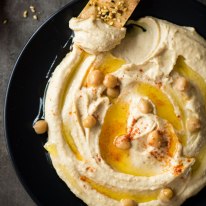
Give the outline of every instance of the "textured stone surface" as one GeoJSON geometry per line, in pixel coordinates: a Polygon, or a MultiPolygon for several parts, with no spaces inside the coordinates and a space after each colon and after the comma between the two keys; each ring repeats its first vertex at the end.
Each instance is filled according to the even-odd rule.
{"type": "Polygon", "coordinates": [[[35,204],[28,195],[23,188],[17,177],[11,164],[8,153],[6,147],[4,136],[3,125],[3,109],[4,99],[9,77],[15,62],[17,58],[23,47],[26,43],[30,37],[41,24],[53,13],[70,1],[71,0],[26,0],[0,0],[0,206],[34,206],[35,204]],[[38,21],[32,19],[31,11],[30,13],[29,9],[29,5],[34,5],[37,11],[37,15],[40,17],[38,21]],[[24,19],[22,16],[24,10],[29,10],[29,15],[27,19],[24,19]],[[6,19],[8,19],[8,24],[3,24],[2,22],[6,19]]]}

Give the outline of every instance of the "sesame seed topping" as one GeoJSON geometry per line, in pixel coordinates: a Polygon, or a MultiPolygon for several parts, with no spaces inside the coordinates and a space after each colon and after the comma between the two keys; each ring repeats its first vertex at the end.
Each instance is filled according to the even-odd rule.
{"type": "Polygon", "coordinates": [[[99,3],[98,0],[90,0],[89,4],[87,5],[92,6],[94,6],[95,7],[97,11],[96,14],[96,18],[100,19],[112,26],[113,25],[117,22],[120,23],[121,21],[121,16],[124,15],[122,14],[128,10],[128,9],[126,5],[125,1],[121,0],[112,0],[99,3]]]}

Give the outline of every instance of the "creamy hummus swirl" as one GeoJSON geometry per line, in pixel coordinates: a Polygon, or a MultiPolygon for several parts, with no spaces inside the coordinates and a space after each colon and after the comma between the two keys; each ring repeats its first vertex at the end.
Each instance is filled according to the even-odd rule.
{"type": "Polygon", "coordinates": [[[72,18],[69,23],[70,28],[74,31],[74,40],[73,38],[74,43],[87,52],[93,54],[109,51],[116,47],[121,41],[125,36],[126,32],[126,28],[121,28],[121,29],[114,27],[104,23],[100,20],[97,20],[92,17],[88,19],[72,18]]]}
{"type": "Polygon", "coordinates": [[[109,37],[114,36],[122,36],[116,41],[111,40],[111,49],[115,47],[124,36],[123,31],[118,34],[114,29],[99,22],[89,19],[84,22],[75,19],[70,22],[70,27],[76,31],[73,51],[69,53],[55,70],[49,84],[46,98],[45,117],[49,127],[48,136],[48,141],[45,146],[50,154],[54,167],[59,175],[77,197],[82,199],[88,206],[120,206],[120,199],[131,199],[141,206],[158,206],[162,205],[179,206],[188,198],[202,189],[206,183],[206,158],[205,154],[206,116],[206,85],[205,81],[206,77],[206,44],[205,40],[198,35],[193,28],[181,27],[165,21],[150,17],[145,17],[136,22],[132,22],[132,28],[128,29],[126,36],[122,43],[109,53],[107,52],[109,37]],[[92,87],[87,84],[88,75],[94,70],[101,70],[105,75],[109,73],[118,78],[119,82],[120,94],[117,98],[112,99],[107,96],[105,86],[92,87]],[[160,131],[163,138],[162,147],[158,147],[148,144],[149,135],[155,130],[160,131]],[[116,138],[122,135],[126,137],[131,141],[131,148],[124,150],[117,148],[114,143],[116,138]],[[175,193],[172,199],[163,202],[159,195],[164,188],[170,188],[175,193]],[[96,116],[97,124],[89,129],[83,127],[83,120],[89,115],[96,116]],[[149,102],[152,108],[151,112],[145,114],[138,108],[142,99],[149,102]],[[195,131],[191,130],[188,123],[192,119],[198,119],[200,123],[195,131]],[[187,79],[187,89],[180,87],[178,80],[187,79]],[[107,47],[100,48],[103,41],[107,47]],[[95,32],[100,32],[99,41],[95,32]],[[145,31],[138,26],[144,27],[145,31]]]}

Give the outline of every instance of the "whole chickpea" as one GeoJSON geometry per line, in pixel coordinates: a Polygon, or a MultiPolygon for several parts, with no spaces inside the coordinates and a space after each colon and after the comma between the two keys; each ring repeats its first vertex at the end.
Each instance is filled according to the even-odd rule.
{"type": "Polygon", "coordinates": [[[199,118],[195,117],[191,117],[186,121],[186,125],[189,132],[194,133],[192,132],[196,132],[201,128],[201,124],[199,118]]]}
{"type": "Polygon", "coordinates": [[[107,74],[104,79],[103,84],[108,88],[113,88],[117,86],[118,82],[118,78],[113,75],[109,74],[107,74]]]}
{"type": "Polygon", "coordinates": [[[39,120],[36,122],[35,123],[33,126],[34,129],[37,134],[45,134],[43,133],[47,132],[48,128],[48,125],[46,121],[44,120],[39,120]]]}
{"type": "Polygon", "coordinates": [[[99,70],[93,70],[88,76],[87,83],[88,81],[89,86],[93,86],[96,87],[102,84],[104,79],[104,75],[103,72],[102,72],[99,70]]]}
{"type": "Polygon", "coordinates": [[[116,137],[114,141],[114,145],[118,148],[123,150],[127,150],[131,148],[131,143],[129,139],[124,136],[126,135],[124,135],[116,137]]]}
{"type": "Polygon", "coordinates": [[[148,135],[147,140],[148,145],[152,146],[156,148],[160,148],[162,144],[162,136],[160,132],[161,131],[155,130],[153,131],[148,135]]]}
{"type": "Polygon", "coordinates": [[[153,109],[153,107],[150,101],[146,99],[141,98],[138,105],[138,109],[141,110],[139,111],[145,114],[150,113],[152,113],[153,109]]]}
{"type": "Polygon", "coordinates": [[[168,202],[169,201],[173,198],[174,194],[173,190],[169,188],[165,188],[161,190],[159,195],[158,198],[160,200],[164,202],[168,202]]]}
{"type": "Polygon", "coordinates": [[[188,80],[184,77],[178,77],[178,78],[175,82],[175,88],[180,91],[182,91],[182,92],[187,90],[189,86],[189,84],[188,80]]]}
{"type": "Polygon", "coordinates": [[[120,89],[117,87],[115,88],[108,88],[106,92],[108,94],[106,95],[112,98],[117,98],[118,97],[120,93],[120,89]]]}
{"type": "Polygon", "coordinates": [[[95,126],[97,122],[96,118],[94,116],[90,115],[88,116],[87,117],[87,118],[83,120],[83,126],[86,128],[91,128],[95,126]]]}
{"type": "Polygon", "coordinates": [[[122,199],[120,203],[120,206],[137,206],[138,205],[134,200],[128,199],[122,199]]]}

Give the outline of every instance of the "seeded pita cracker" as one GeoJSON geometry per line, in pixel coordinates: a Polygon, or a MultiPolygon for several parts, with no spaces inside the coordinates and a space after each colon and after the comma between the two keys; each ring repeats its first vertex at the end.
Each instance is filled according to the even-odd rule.
{"type": "Polygon", "coordinates": [[[138,4],[139,4],[140,0],[90,0],[83,10],[80,14],[79,17],[85,19],[94,16],[95,19],[100,19],[104,21],[106,23],[112,26],[119,28],[123,27],[131,15],[138,4]]]}

